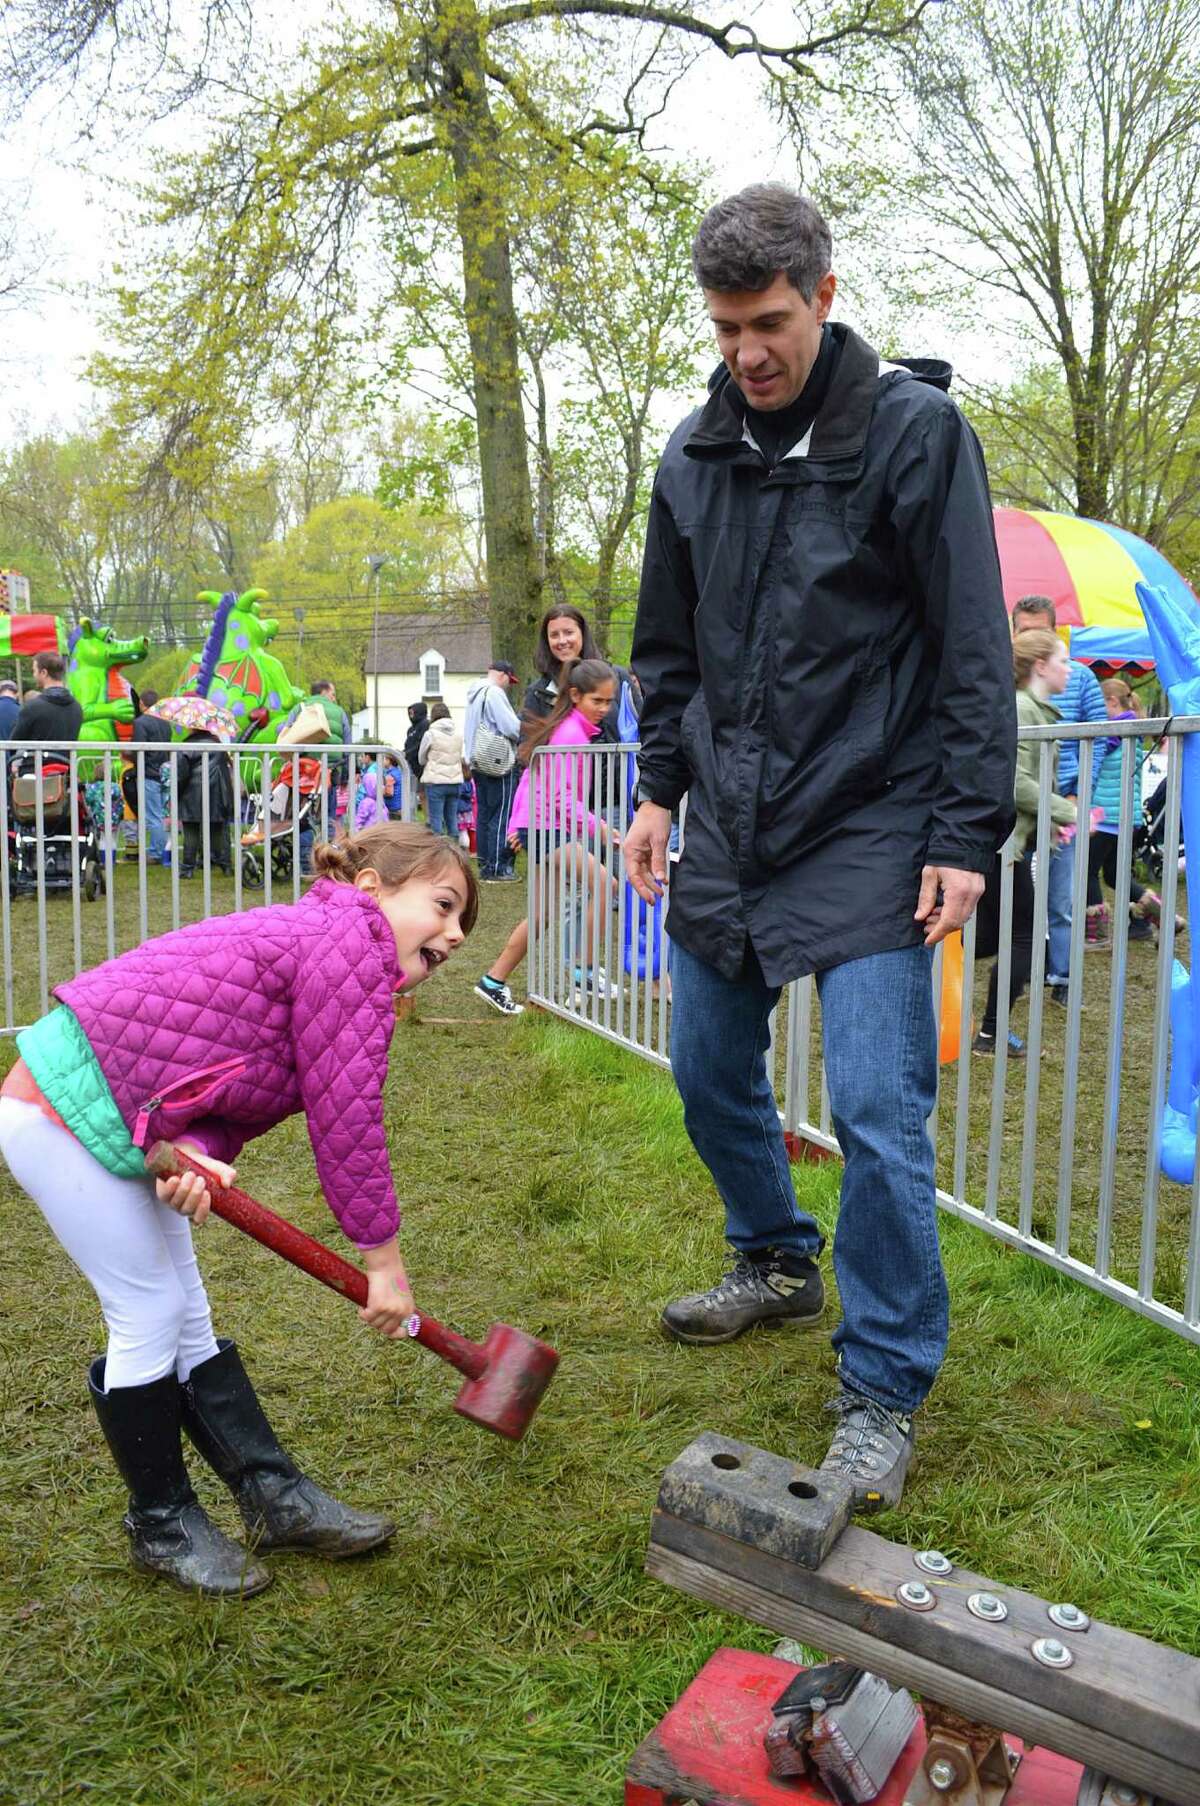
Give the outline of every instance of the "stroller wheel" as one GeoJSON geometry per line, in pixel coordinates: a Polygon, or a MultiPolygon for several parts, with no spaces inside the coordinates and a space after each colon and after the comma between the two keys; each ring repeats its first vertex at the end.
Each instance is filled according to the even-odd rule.
{"type": "Polygon", "coordinates": [[[261,888],[263,881],[263,865],[257,854],[243,848],[241,857],[242,879],[245,885],[252,888],[261,888]]]}
{"type": "Polygon", "coordinates": [[[85,898],[90,902],[96,901],[100,894],[102,882],[102,875],[97,861],[93,855],[85,861],[83,877],[83,890],[85,898]]]}

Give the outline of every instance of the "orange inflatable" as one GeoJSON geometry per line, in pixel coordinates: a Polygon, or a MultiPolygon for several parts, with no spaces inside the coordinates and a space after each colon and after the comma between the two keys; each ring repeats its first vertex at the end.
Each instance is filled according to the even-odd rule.
{"type": "Polygon", "coordinates": [[[959,1058],[960,1044],[963,973],[964,956],[961,930],[947,937],[943,944],[940,1022],[939,1027],[939,1064],[953,1063],[959,1058]]]}

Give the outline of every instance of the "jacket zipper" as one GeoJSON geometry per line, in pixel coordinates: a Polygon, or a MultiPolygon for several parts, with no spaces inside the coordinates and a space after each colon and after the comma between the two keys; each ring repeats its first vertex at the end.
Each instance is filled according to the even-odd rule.
{"type": "Polygon", "coordinates": [[[245,1070],[246,1060],[234,1058],[188,1074],[164,1088],[157,1094],[139,1105],[132,1139],[136,1146],[143,1147],[150,1117],[173,1095],[186,1087],[205,1079],[213,1080],[191,1102],[202,1102],[216,1087],[216,1079],[225,1076],[232,1076],[245,1070]]]}

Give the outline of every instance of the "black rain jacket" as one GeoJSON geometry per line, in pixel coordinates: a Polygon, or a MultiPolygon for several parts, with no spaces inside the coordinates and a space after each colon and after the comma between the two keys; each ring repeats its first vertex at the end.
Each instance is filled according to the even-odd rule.
{"type": "Polygon", "coordinates": [[[1012,828],[1016,725],[1011,650],[983,455],[972,430],[946,393],[950,372],[943,364],[889,365],[848,327],[837,325],[842,350],[829,392],[808,435],[771,470],[745,427],[739,394],[724,368],[713,378],[707,403],[677,428],[663,455],[652,498],[632,661],[643,689],[639,796],[673,808],[687,792],[684,850],[671,887],[669,929],[682,945],[732,979],[740,973],[749,943],[771,985],[924,939],[913,915],[926,862],[986,873],[1012,828]]]}

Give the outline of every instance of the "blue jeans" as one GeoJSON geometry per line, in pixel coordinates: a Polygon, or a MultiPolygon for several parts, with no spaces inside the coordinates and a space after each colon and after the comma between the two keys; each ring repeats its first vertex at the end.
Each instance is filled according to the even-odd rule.
{"type": "MultiPolygon", "coordinates": [[[[948,1295],[938,1247],[933,1149],[926,1126],[937,1088],[937,1053],[930,954],[921,946],[856,959],[818,975],[826,1071],[834,1124],[845,1160],[833,1259],[844,1315],[832,1339],[844,1383],[893,1409],[914,1410],[929,1392],[944,1357],[948,1331],[948,1295]]],[[[751,956],[741,978],[732,982],[673,942],[671,1060],[691,1141],[712,1175],[725,1206],[727,1239],[752,1256],[772,1247],[814,1257],[823,1246],[819,1226],[796,1202],[780,1119],[765,1067],[770,1013],[780,998],[751,956]]]]}
{"type": "Polygon", "coordinates": [[[435,833],[444,833],[457,843],[458,836],[457,807],[460,784],[426,784],[426,794],[429,828],[435,833]]]}
{"type": "Polygon", "coordinates": [[[480,877],[494,877],[512,873],[515,868],[515,855],[507,843],[508,822],[519,777],[516,767],[502,776],[493,776],[477,769],[473,771],[477,802],[476,847],[480,877]]]}
{"type": "Polygon", "coordinates": [[[164,801],[162,784],[158,774],[147,774],[140,795],[140,802],[144,811],[146,824],[148,857],[160,860],[166,851],[167,841],[164,813],[164,801]]]}
{"type": "Polygon", "coordinates": [[[1048,953],[1046,969],[1046,982],[1066,984],[1069,972],[1073,876],[1075,846],[1073,842],[1053,849],[1048,862],[1048,953]]]}

